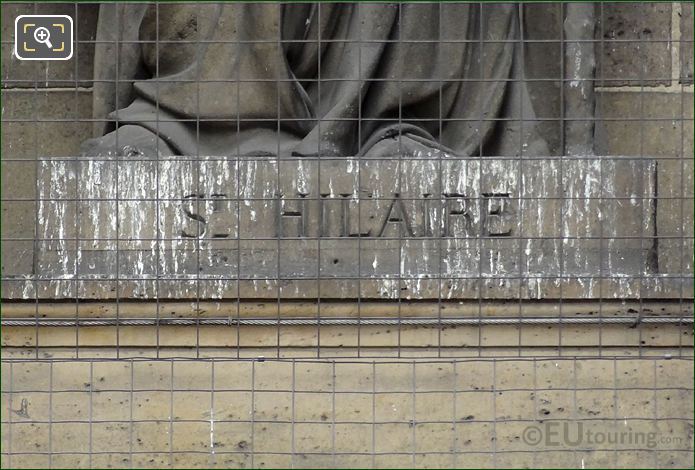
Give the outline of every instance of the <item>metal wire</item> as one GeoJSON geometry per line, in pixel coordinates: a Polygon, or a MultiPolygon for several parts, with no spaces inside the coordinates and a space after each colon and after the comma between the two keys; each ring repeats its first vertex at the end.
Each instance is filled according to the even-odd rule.
{"type": "MultiPolygon", "coordinates": [[[[461,325],[549,325],[562,323],[567,324],[626,324],[636,326],[640,324],[665,324],[685,325],[693,323],[693,318],[645,317],[568,318],[554,318],[544,317],[538,318],[404,318],[400,319],[386,318],[365,318],[361,319],[349,318],[291,318],[267,319],[259,318],[231,319],[227,318],[165,319],[122,319],[117,322],[115,319],[90,319],[68,320],[50,319],[42,320],[38,325],[42,327],[51,327],[126,326],[147,326],[168,325],[189,326],[193,325],[208,326],[212,325],[241,326],[245,325],[270,326],[293,325],[309,326],[316,325],[343,325],[347,326],[360,325],[409,325],[432,326],[461,325]]],[[[12,327],[35,326],[37,321],[30,319],[23,320],[2,320],[2,326],[12,327]]]]}
{"type": "Polygon", "coordinates": [[[692,4],[587,3],[594,34],[571,29],[583,5],[452,3],[382,5],[394,18],[387,37],[373,37],[380,24],[371,4],[213,3],[55,4],[2,2],[2,15],[68,13],[76,26],[73,62],[20,62],[11,51],[15,42],[4,26],[2,36],[2,329],[2,467],[248,467],[252,468],[519,467],[680,467],[692,464],[693,388],[692,75],[692,4]],[[139,80],[153,84],[152,112],[136,121],[154,133],[155,156],[124,152],[100,156],[80,156],[80,146],[98,126],[112,130],[116,149],[131,145],[122,127],[132,124],[121,111],[108,116],[92,113],[102,89],[114,94],[114,111],[125,109],[142,90],[126,93],[139,80]],[[199,60],[185,77],[171,71],[171,49],[200,57],[217,50],[280,54],[292,73],[254,77],[238,66],[226,77],[207,77],[199,60]],[[432,79],[413,78],[418,62],[393,72],[370,69],[369,60],[382,47],[412,52],[424,46],[443,63],[457,60],[449,51],[466,46],[465,73],[431,73],[432,79]],[[289,130],[311,128],[320,136],[334,125],[354,126],[355,155],[338,155],[319,138],[314,156],[285,155],[282,140],[289,130]],[[206,35],[203,15],[229,8],[261,8],[272,35],[251,39],[241,16],[228,16],[216,26],[236,31],[234,39],[206,35]],[[200,109],[211,99],[224,99],[240,108],[248,86],[267,85],[269,111],[262,116],[204,116],[200,109]],[[357,87],[354,115],[321,116],[338,86],[357,87]],[[393,155],[365,155],[370,129],[392,124],[393,155]],[[458,155],[440,142],[450,125],[474,130],[469,153],[458,155]],[[406,154],[408,125],[433,133],[431,153],[406,154]],[[282,87],[296,87],[312,108],[306,117],[285,113],[282,87]],[[499,116],[474,100],[478,86],[503,88],[499,116]],[[172,126],[190,131],[193,150],[173,157],[161,151],[176,138],[172,126]],[[191,90],[184,117],[167,108],[165,99],[172,86],[191,90]],[[446,28],[450,15],[465,6],[468,12],[466,39],[452,38],[446,28]],[[267,152],[248,151],[240,137],[251,128],[268,131],[267,152]],[[223,128],[239,137],[217,153],[205,152],[212,130],[223,128]],[[502,143],[481,134],[488,124],[515,139],[512,152],[497,152],[502,143]],[[510,233],[485,232],[484,217],[511,215],[510,233]],[[589,152],[573,152],[576,125],[592,127],[589,152]],[[572,101],[588,82],[596,97],[591,114],[572,101]],[[311,48],[309,72],[298,75],[292,49],[311,48]],[[374,116],[379,86],[393,94],[391,111],[374,116]],[[329,14],[335,5],[354,9],[346,17],[355,28],[343,30],[329,14]],[[416,115],[411,89],[427,89],[431,108],[416,115]],[[471,102],[465,115],[450,113],[452,88],[471,102]],[[525,135],[536,128],[550,154],[531,152],[525,135]],[[355,61],[353,69],[335,73],[329,51],[341,49],[341,62],[355,61]],[[216,210],[225,213],[224,233],[207,233],[216,210]],[[136,72],[119,58],[130,54],[149,64],[136,72]],[[206,89],[228,83],[229,96],[211,97],[206,89]],[[302,21],[288,27],[287,11],[302,12],[302,21]],[[582,75],[584,60],[597,62],[594,73],[582,75]],[[509,67],[508,76],[490,77],[491,68],[509,67]],[[309,230],[304,215],[313,210],[320,215],[309,230]],[[302,229],[283,233],[284,216],[302,229]],[[425,25],[409,36],[413,17],[425,25]],[[387,215],[374,234],[370,220],[387,215]],[[509,34],[490,34],[503,21],[509,34]],[[352,187],[334,189],[348,174],[352,187]],[[514,52],[501,61],[495,54],[501,49],[514,52]],[[427,179],[427,192],[411,190],[427,179]],[[408,226],[411,214],[423,233],[408,226]]]}

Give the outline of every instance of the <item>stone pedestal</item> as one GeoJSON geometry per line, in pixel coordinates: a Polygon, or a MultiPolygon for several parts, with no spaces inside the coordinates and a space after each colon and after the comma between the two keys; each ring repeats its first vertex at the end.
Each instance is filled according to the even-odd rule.
{"type": "Polygon", "coordinates": [[[250,298],[315,299],[523,299],[678,298],[691,293],[681,293],[680,273],[659,272],[655,185],[656,165],[653,159],[621,157],[561,158],[455,158],[443,153],[412,159],[294,159],[215,157],[196,159],[180,157],[155,160],[67,159],[40,162],[37,255],[33,276],[5,281],[3,296],[13,298],[180,298],[221,299],[250,298]]]}

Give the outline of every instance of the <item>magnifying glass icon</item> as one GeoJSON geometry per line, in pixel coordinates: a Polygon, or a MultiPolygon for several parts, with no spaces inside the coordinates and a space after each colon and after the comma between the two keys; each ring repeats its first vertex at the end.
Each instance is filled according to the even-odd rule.
{"type": "Polygon", "coordinates": [[[33,35],[35,40],[40,43],[45,44],[48,48],[52,49],[52,45],[50,41],[50,33],[48,29],[44,27],[40,27],[35,30],[33,35]]]}

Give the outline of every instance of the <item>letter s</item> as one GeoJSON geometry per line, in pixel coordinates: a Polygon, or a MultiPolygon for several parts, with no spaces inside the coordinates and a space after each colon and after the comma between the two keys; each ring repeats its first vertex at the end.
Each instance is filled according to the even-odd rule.
{"type": "Polygon", "coordinates": [[[205,235],[207,222],[205,218],[186,207],[187,200],[194,199],[204,199],[204,195],[188,194],[183,197],[182,202],[182,207],[185,215],[190,219],[197,222],[197,235],[190,234],[184,229],[181,230],[181,236],[185,238],[201,238],[205,235]]]}

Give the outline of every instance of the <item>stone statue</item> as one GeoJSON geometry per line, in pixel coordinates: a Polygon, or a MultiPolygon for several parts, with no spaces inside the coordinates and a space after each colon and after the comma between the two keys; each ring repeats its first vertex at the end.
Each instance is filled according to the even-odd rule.
{"type": "Polygon", "coordinates": [[[95,138],[84,143],[84,155],[235,155],[332,157],[353,156],[433,155],[437,152],[458,156],[484,156],[549,155],[547,145],[536,131],[533,107],[524,77],[521,6],[510,4],[306,4],[227,3],[221,4],[104,4],[100,13],[95,64],[95,138]]]}

